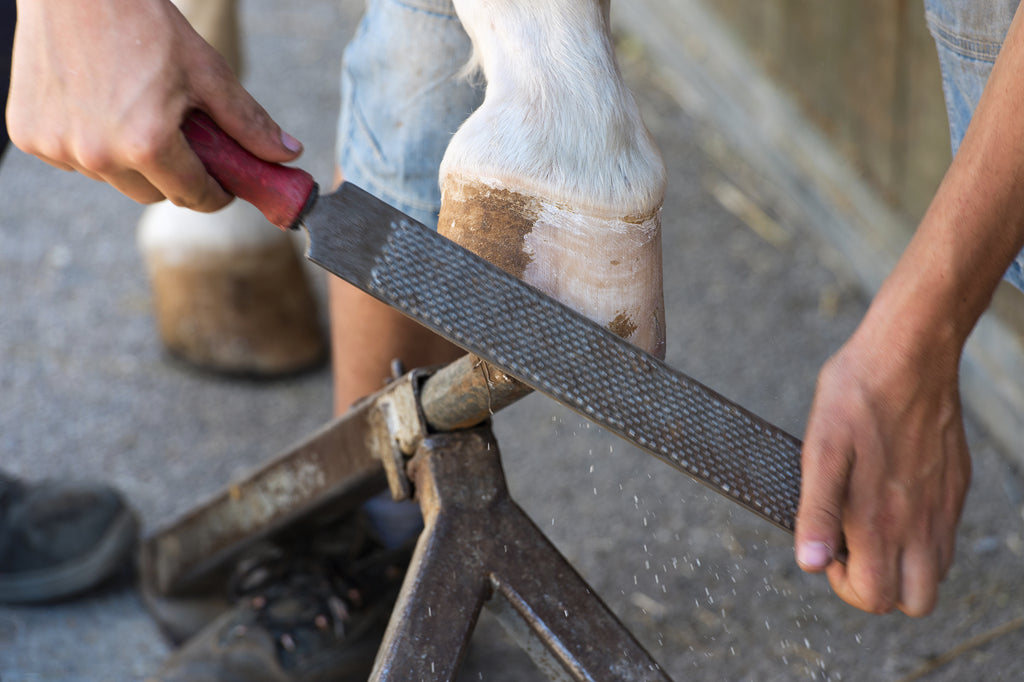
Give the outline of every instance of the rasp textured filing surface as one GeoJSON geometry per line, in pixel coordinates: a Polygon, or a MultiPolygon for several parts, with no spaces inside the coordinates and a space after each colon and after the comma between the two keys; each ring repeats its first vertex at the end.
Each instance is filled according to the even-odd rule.
{"type": "MultiPolygon", "coordinates": [[[[348,215],[346,231],[361,244],[346,243],[349,256],[354,245],[370,258],[370,270],[352,278],[336,271],[371,294],[526,383],[644,449],[783,528],[792,531],[799,494],[800,441],[642,351],[598,325],[367,194],[333,215],[348,215]]],[[[329,268],[331,257],[318,257],[313,246],[309,258],[329,268]]],[[[338,245],[325,249],[338,257],[345,237],[337,237],[338,245]]],[[[316,229],[313,239],[319,241],[323,232],[316,229]]]]}

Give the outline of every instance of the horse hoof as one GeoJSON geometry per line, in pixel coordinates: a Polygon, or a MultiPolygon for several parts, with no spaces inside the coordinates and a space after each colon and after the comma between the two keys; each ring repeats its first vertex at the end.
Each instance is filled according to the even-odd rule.
{"type": "Polygon", "coordinates": [[[535,193],[459,174],[450,174],[442,178],[442,206],[437,227],[442,234],[605,327],[639,347],[659,357],[664,357],[665,336],[660,229],[660,208],[647,215],[616,217],[559,204],[535,193]]]}
{"type": "Polygon", "coordinates": [[[169,353],[197,367],[220,373],[272,378],[314,368],[326,360],[326,340],[320,323],[317,302],[289,235],[271,226],[254,208],[237,200],[215,214],[196,213],[165,202],[147,208],[139,225],[139,243],[152,285],[155,317],[160,338],[169,353]]]}

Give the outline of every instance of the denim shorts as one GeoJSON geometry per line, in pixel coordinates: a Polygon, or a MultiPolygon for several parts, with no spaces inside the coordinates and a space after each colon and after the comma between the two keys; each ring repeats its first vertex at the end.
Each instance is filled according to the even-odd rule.
{"type": "MultiPolygon", "coordinates": [[[[949,123],[952,148],[954,155],[958,149],[1010,26],[1020,0],[925,0],[927,22],[937,47],[949,123]]],[[[1024,292],[1024,251],[1011,264],[1004,278],[1024,292]]]]}
{"type": "Polygon", "coordinates": [[[471,43],[456,15],[451,0],[368,0],[366,10],[354,36],[344,52],[341,79],[342,106],[338,124],[337,162],[346,178],[435,230],[440,201],[437,170],[452,134],[483,100],[483,88],[459,74],[472,55],[471,43]]]}

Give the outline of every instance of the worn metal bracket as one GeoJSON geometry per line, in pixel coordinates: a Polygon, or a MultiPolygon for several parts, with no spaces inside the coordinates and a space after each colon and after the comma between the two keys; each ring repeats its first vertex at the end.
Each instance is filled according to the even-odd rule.
{"type": "Polygon", "coordinates": [[[438,434],[425,438],[409,465],[409,476],[414,480],[425,523],[371,676],[372,681],[454,680],[482,606],[487,605],[543,672],[553,680],[628,682],[670,679],[508,494],[496,441],[488,427],[468,431],[438,434]]]}
{"type": "Polygon", "coordinates": [[[371,427],[370,436],[374,443],[373,450],[381,460],[392,497],[396,500],[403,500],[412,498],[412,487],[406,472],[406,462],[415,452],[419,444],[428,433],[428,428],[420,405],[419,392],[424,380],[433,373],[434,369],[416,369],[395,379],[374,398],[369,421],[371,427]]]}

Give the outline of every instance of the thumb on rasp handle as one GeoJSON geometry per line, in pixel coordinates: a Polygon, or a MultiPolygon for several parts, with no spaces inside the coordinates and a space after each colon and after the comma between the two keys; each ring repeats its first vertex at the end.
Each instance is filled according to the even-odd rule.
{"type": "Polygon", "coordinates": [[[259,209],[271,223],[285,230],[295,228],[308,203],[315,195],[317,186],[312,176],[304,170],[262,160],[245,149],[218,126],[205,112],[194,110],[187,117],[181,128],[187,140],[208,171],[226,191],[252,204],[259,209]]]}

